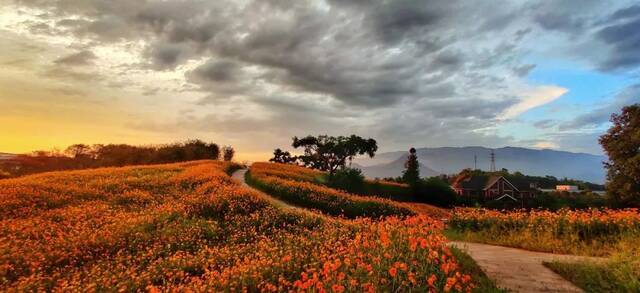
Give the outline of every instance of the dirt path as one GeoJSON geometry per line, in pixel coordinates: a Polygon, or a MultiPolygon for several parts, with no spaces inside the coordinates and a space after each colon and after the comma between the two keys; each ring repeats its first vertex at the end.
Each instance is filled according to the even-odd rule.
{"type": "Polygon", "coordinates": [[[583,291],[563,278],[544,266],[542,262],[549,262],[554,260],[567,261],[577,261],[587,259],[598,261],[603,261],[604,259],[587,257],[536,252],[513,248],[484,244],[464,242],[452,242],[449,244],[463,250],[469,254],[485,272],[489,278],[495,281],[499,287],[504,288],[518,292],[583,292],[583,291]]]}
{"type": "Polygon", "coordinates": [[[239,169],[233,173],[231,177],[236,181],[240,183],[245,187],[253,190],[270,202],[275,206],[285,209],[289,209],[304,210],[304,209],[291,205],[283,201],[273,197],[263,192],[248,185],[245,180],[245,175],[248,169],[239,169]]]}

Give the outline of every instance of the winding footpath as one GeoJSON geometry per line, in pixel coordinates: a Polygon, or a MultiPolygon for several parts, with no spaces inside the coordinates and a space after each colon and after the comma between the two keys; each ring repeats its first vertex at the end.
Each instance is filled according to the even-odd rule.
{"type": "MultiPolygon", "coordinates": [[[[466,242],[450,242],[450,245],[458,248],[469,254],[486,274],[490,278],[495,281],[498,286],[514,292],[584,292],[543,265],[543,262],[550,262],[555,260],[572,262],[584,260],[602,261],[606,259],[599,258],[536,252],[500,246],[466,242]]],[[[232,174],[233,179],[247,188],[251,189],[277,207],[306,212],[311,212],[306,209],[294,206],[271,196],[248,185],[245,180],[246,169],[239,169],[232,174]]]]}
{"type": "Polygon", "coordinates": [[[254,191],[277,207],[287,209],[304,210],[304,209],[291,205],[283,201],[273,197],[247,184],[245,179],[245,175],[248,170],[246,169],[240,169],[235,171],[232,175],[232,179],[239,183],[243,186],[254,191]]]}
{"type": "Polygon", "coordinates": [[[585,260],[600,262],[607,260],[603,258],[556,254],[530,251],[514,248],[476,243],[462,242],[450,242],[450,245],[458,248],[468,253],[477,263],[486,274],[490,278],[495,281],[498,286],[515,292],[584,292],[582,290],[566,280],[543,265],[543,262],[551,262],[555,260],[567,262],[575,262],[585,260]]]}

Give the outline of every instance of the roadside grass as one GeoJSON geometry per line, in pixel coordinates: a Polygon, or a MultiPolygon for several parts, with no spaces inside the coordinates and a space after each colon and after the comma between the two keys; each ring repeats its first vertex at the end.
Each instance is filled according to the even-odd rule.
{"type": "Polygon", "coordinates": [[[608,256],[623,251],[627,248],[638,246],[640,233],[640,215],[637,210],[632,209],[620,210],[604,209],[594,210],[562,210],[555,212],[541,210],[527,211],[499,211],[483,209],[466,209],[453,209],[446,233],[449,239],[463,241],[475,242],[514,247],[535,251],[590,256],[608,256]]]}
{"type": "Polygon", "coordinates": [[[640,292],[640,247],[635,243],[624,243],[618,246],[619,251],[611,256],[607,262],[582,261],[580,262],[562,262],[558,261],[550,262],[546,262],[543,264],[577,286],[588,292],[640,292]]]}
{"type": "Polygon", "coordinates": [[[640,240],[630,235],[618,238],[605,240],[586,242],[582,242],[559,238],[550,233],[545,234],[539,233],[534,234],[526,231],[521,231],[510,233],[503,233],[499,234],[486,231],[461,231],[448,227],[443,231],[447,238],[452,241],[460,241],[481,243],[519,248],[527,250],[552,253],[604,257],[609,256],[631,245],[636,245],[640,244],[640,240]]]}
{"type": "Polygon", "coordinates": [[[460,270],[462,273],[470,275],[476,284],[476,286],[472,292],[479,293],[488,293],[509,292],[509,291],[498,287],[493,280],[492,280],[486,275],[472,258],[467,254],[458,248],[450,247],[452,253],[458,262],[460,266],[460,270]]]}
{"type": "Polygon", "coordinates": [[[634,259],[636,260],[614,261],[607,263],[581,262],[576,263],[558,262],[545,262],[544,265],[587,292],[640,292],[640,275],[638,263],[640,259],[634,259]]]}

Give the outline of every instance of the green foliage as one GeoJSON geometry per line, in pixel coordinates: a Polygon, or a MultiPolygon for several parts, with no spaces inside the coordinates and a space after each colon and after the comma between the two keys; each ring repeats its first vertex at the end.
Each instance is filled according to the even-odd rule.
{"type": "Polygon", "coordinates": [[[419,181],[416,187],[417,193],[416,191],[415,197],[416,201],[422,202],[444,207],[449,207],[455,204],[456,202],[457,195],[453,189],[449,185],[446,181],[436,177],[433,177],[428,179],[419,181]]]}
{"type": "Polygon", "coordinates": [[[402,176],[404,182],[408,184],[415,189],[420,180],[419,167],[419,163],[417,157],[415,148],[411,148],[410,153],[405,164],[405,169],[402,176]]]}
{"type": "Polygon", "coordinates": [[[273,154],[274,156],[268,161],[276,163],[292,164],[297,162],[298,158],[294,156],[293,156],[287,151],[283,151],[279,148],[278,148],[274,150],[273,154]]]}
{"type": "Polygon", "coordinates": [[[295,148],[304,147],[304,154],[298,157],[304,164],[307,167],[329,172],[331,176],[341,167],[346,165],[347,160],[351,161],[355,156],[367,154],[370,157],[374,157],[377,147],[377,142],[372,138],[367,139],[354,135],[348,137],[342,136],[335,137],[324,135],[315,136],[309,136],[302,138],[294,137],[292,145],[295,148]]]}
{"type": "Polygon", "coordinates": [[[364,185],[365,180],[364,176],[361,170],[356,168],[341,168],[332,176],[328,180],[328,186],[339,189],[344,190],[351,193],[359,194],[363,194],[365,183],[364,185]]]}
{"type": "Polygon", "coordinates": [[[235,150],[230,146],[225,146],[222,148],[223,154],[223,160],[228,162],[233,160],[233,158],[235,154],[235,150]]]}
{"type": "Polygon", "coordinates": [[[611,201],[614,206],[623,207],[625,206],[640,207],[640,104],[636,104],[622,108],[622,114],[613,114],[611,118],[612,126],[605,135],[601,136],[600,141],[603,148],[609,157],[609,161],[604,163],[608,172],[607,175],[608,182],[607,187],[607,191],[611,201]]]}
{"type": "Polygon", "coordinates": [[[401,201],[406,202],[414,201],[413,193],[409,186],[402,184],[395,184],[378,180],[365,180],[364,185],[364,191],[359,195],[372,196],[376,196],[385,198],[397,201],[401,201]]]}
{"type": "Polygon", "coordinates": [[[574,263],[558,262],[543,263],[552,270],[587,292],[640,292],[640,258],[627,259],[622,261],[616,260],[610,263],[580,262],[574,263]]]}
{"type": "Polygon", "coordinates": [[[543,193],[530,200],[527,207],[538,208],[545,208],[551,210],[558,210],[564,208],[580,209],[605,207],[607,203],[606,198],[598,194],[587,192],[577,194],[565,192],[554,192],[552,193],[543,193]]]}

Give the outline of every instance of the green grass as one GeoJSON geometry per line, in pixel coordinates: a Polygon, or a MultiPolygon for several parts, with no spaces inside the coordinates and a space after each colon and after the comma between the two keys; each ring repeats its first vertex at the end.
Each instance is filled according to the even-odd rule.
{"type": "Polygon", "coordinates": [[[449,248],[457,260],[461,268],[461,272],[470,275],[476,283],[477,287],[472,292],[479,293],[510,292],[504,289],[498,288],[494,281],[488,278],[486,275],[472,258],[461,250],[457,248],[449,248]]]}
{"type": "Polygon", "coordinates": [[[455,241],[463,241],[519,248],[527,250],[560,254],[565,254],[602,257],[607,257],[630,246],[636,246],[639,242],[635,235],[626,235],[615,238],[605,238],[587,242],[557,237],[551,233],[523,231],[519,231],[499,233],[492,231],[462,231],[448,227],[444,232],[445,236],[450,240],[455,241]]]}
{"type": "Polygon", "coordinates": [[[557,262],[544,263],[544,265],[587,292],[640,292],[640,275],[638,271],[639,268],[634,266],[633,262],[627,261],[616,261],[609,263],[599,263],[587,262],[569,263],[557,262]]]}

